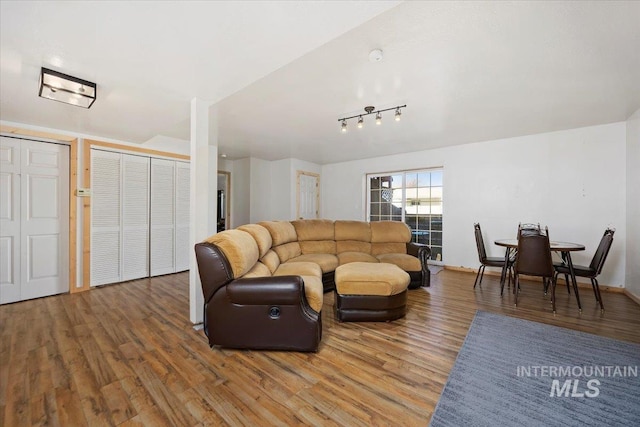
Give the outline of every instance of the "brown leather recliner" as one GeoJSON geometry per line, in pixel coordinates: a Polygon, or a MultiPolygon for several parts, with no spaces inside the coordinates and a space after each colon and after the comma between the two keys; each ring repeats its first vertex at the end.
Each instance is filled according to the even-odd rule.
{"type": "Polygon", "coordinates": [[[222,347],[256,349],[308,351],[317,352],[322,332],[321,315],[310,307],[306,300],[302,276],[257,277],[234,279],[233,269],[219,247],[212,243],[204,242],[196,245],[195,249],[205,302],[204,309],[204,329],[209,341],[210,346],[218,345],[222,347]]]}

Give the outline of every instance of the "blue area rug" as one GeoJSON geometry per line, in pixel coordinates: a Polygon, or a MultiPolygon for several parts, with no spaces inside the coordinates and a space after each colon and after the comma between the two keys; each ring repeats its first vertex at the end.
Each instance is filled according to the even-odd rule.
{"type": "Polygon", "coordinates": [[[432,427],[453,426],[640,426],[640,345],[534,322],[478,311],[448,379],[430,423],[432,427]]]}

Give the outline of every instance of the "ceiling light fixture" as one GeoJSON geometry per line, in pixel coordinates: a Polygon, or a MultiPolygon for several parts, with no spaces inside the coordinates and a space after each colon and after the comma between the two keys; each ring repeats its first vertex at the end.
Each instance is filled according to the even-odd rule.
{"type": "Polygon", "coordinates": [[[41,72],[39,86],[39,96],[45,98],[85,108],[90,108],[96,100],[96,85],[97,84],[62,73],[42,67],[41,72]]]}
{"type": "Polygon", "coordinates": [[[364,107],[365,114],[360,114],[348,117],[338,119],[339,122],[341,122],[341,131],[346,133],[347,129],[347,120],[354,118],[358,118],[357,127],[359,128],[363,128],[364,122],[363,116],[366,116],[372,114],[376,114],[375,119],[376,125],[380,125],[382,122],[382,113],[388,111],[395,110],[395,120],[398,121],[400,120],[401,112],[401,108],[406,108],[406,104],[386,109],[376,110],[374,106],[368,106],[364,107]]]}

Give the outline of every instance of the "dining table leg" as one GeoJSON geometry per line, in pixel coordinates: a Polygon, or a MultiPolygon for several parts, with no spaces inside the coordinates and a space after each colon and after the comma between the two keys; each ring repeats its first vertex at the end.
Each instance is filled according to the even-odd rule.
{"type": "Polygon", "coordinates": [[[510,248],[507,247],[505,253],[505,260],[504,264],[502,268],[500,281],[501,289],[501,297],[503,294],[503,292],[505,280],[507,276],[508,267],[508,263],[510,256],[510,248]]]}
{"type": "Polygon", "coordinates": [[[569,251],[565,251],[566,259],[569,268],[572,284],[576,298],[578,306],[580,312],[582,311],[577,282],[573,265],[570,253],[569,251]]]}

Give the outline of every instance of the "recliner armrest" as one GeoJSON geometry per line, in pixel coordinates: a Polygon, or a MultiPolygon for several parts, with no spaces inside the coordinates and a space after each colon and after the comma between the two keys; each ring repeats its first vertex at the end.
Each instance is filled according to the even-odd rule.
{"type": "Polygon", "coordinates": [[[263,277],[240,279],[233,281],[226,286],[228,297],[232,303],[242,305],[300,305],[304,299],[303,280],[300,276],[276,276],[272,277],[263,277]]]}
{"type": "Polygon", "coordinates": [[[422,260],[422,257],[424,257],[425,261],[428,259],[431,254],[431,250],[429,246],[425,244],[418,243],[412,242],[406,243],[407,249],[407,254],[414,256],[422,260]]]}
{"type": "Polygon", "coordinates": [[[418,243],[412,242],[406,243],[407,253],[408,254],[416,257],[420,260],[422,272],[422,287],[430,287],[430,271],[428,267],[428,260],[431,254],[431,250],[429,246],[425,244],[418,243]]]}

